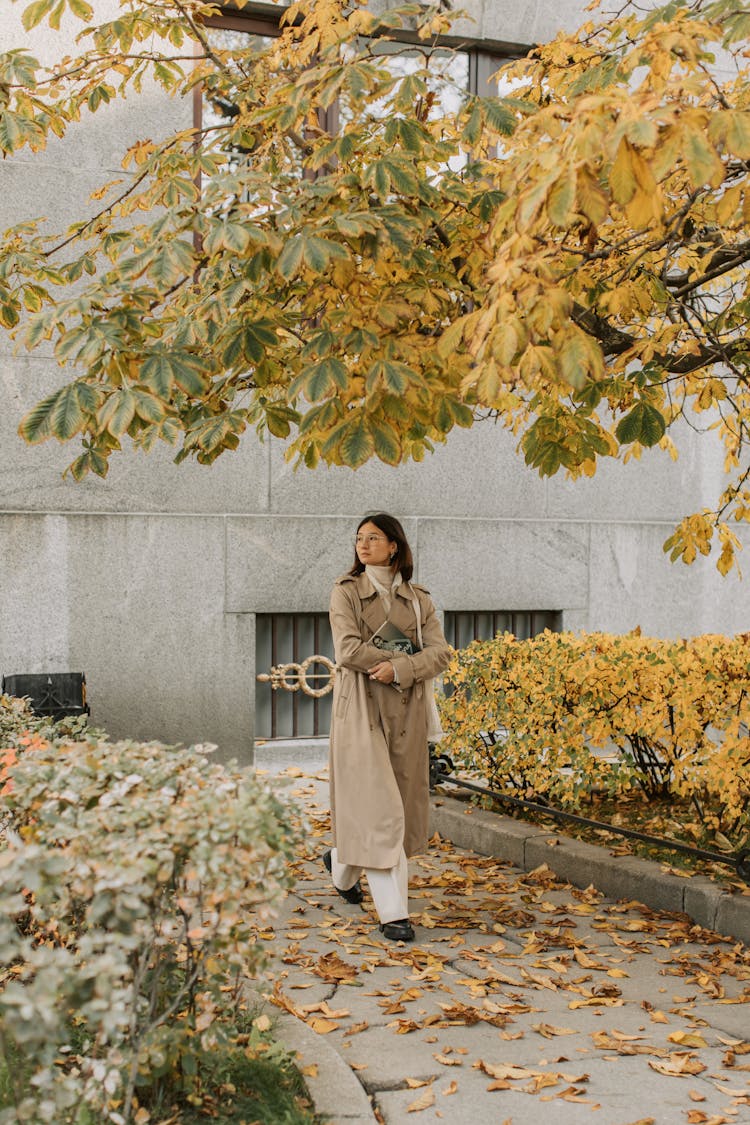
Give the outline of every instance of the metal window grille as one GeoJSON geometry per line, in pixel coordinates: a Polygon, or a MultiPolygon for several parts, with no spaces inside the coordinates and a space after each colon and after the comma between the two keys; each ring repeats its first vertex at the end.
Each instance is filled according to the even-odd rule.
{"type": "MultiPolygon", "coordinates": [[[[259,614],[256,618],[256,668],[258,672],[268,672],[272,666],[301,662],[314,654],[326,656],[333,660],[333,644],[327,612],[306,614],[259,614]]],[[[270,685],[258,683],[256,687],[256,702],[255,717],[256,737],[264,739],[279,739],[324,736],[329,732],[332,698],[331,693],[319,699],[305,694],[300,690],[290,692],[283,689],[271,690],[270,685]]],[[[313,671],[326,672],[322,666],[313,671]]]]}
{"type": "Polygon", "coordinates": [[[556,611],[490,611],[486,612],[445,612],[444,630],[447,641],[455,648],[463,648],[475,640],[490,640],[500,632],[511,632],[519,639],[527,639],[545,630],[560,631],[562,626],[562,615],[556,611]]]}
{"type": "MultiPolygon", "coordinates": [[[[334,659],[332,637],[327,613],[311,614],[259,614],[256,619],[256,670],[261,673],[283,664],[298,664],[315,653],[334,659]]],[[[314,698],[300,691],[272,690],[268,683],[257,683],[256,688],[256,737],[263,739],[281,739],[326,736],[330,728],[332,695],[314,698]]],[[[444,629],[447,640],[454,648],[461,648],[478,639],[490,639],[503,630],[512,632],[520,639],[526,639],[546,629],[559,631],[561,627],[561,613],[554,611],[488,611],[484,612],[445,612],[444,629]]],[[[322,665],[317,670],[324,674],[322,665]]]]}

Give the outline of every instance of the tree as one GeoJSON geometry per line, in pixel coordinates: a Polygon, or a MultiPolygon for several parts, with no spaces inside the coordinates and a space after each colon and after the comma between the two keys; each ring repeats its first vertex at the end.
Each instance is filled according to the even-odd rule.
{"type": "Polygon", "coordinates": [[[0,249],[0,323],[32,348],[52,339],[59,364],[72,366],[72,379],[28,413],[20,429],[27,441],[81,439],[72,474],[106,473],[109,455],[127,438],[146,450],[159,440],[182,444],[177,455],[210,463],[252,426],[291,439],[289,454],[312,468],[321,460],[357,467],[373,456],[391,464],[422,456],[454,428],[491,416],[518,433],[525,459],[542,473],[593,474],[600,459],[660,444],[676,455],[671,429],[680,417],[715,433],[726,448],[727,484],[714,509],[686,516],[664,548],[688,562],[720,541],[719,570],[728,572],[738,543],[729,522],[750,519],[748,296],[743,267],[750,257],[750,115],[745,51],[750,9],[734,0],[672,4],[644,15],[633,8],[541,47],[508,68],[502,81],[512,96],[463,99],[457,113],[441,111],[435,85],[444,81],[436,38],[451,26],[443,10],[410,3],[375,17],[356,0],[300,0],[284,12],[280,36],[264,47],[216,48],[204,21],[218,10],[203,0],[132,0],[109,22],[96,24],[86,0],[36,0],[24,10],[24,25],[58,24],[67,9],[84,22],[80,55],[45,71],[23,48],[0,56],[0,144],[5,152],[42,148],[48,135],[151,80],[178,98],[198,88],[225,116],[159,140],[143,139],[124,154],[124,178],[102,188],[97,214],[52,239],[32,220],[6,233],[0,249]],[[395,68],[381,46],[407,29],[416,41],[419,62],[395,68]],[[338,105],[339,127],[326,128],[326,110],[338,105]],[[716,51],[730,76],[720,82],[716,51]]]}

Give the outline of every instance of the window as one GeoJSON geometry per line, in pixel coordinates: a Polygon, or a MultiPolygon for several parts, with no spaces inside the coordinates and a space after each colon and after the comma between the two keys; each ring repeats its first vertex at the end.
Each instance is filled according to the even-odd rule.
{"type": "MultiPolygon", "coordinates": [[[[485,43],[466,45],[458,40],[446,39],[445,44],[427,44],[407,32],[397,32],[398,39],[387,38],[372,40],[373,52],[382,62],[383,56],[389,56],[388,67],[396,76],[406,76],[421,68],[426,57],[434,77],[435,115],[457,113],[460,108],[463,94],[496,95],[498,90],[497,80],[493,78],[503,64],[524,54],[526,50],[485,43]]],[[[280,32],[275,20],[228,15],[210,18],[206,22],[209,42],[215,50],[224,51],[252,48],[254,44],[262,51],[280,32]]],[[[198,119],[196,123],[199,127],[227,125],[236,112],[236,107],[220,96],[212,97],[210,91],[198,103],[198,119]]],[[[334,132],[351,117],[345,105],[337,102],[324,113],[320,124],[329,132],[334,132]]],[[[377,103],[370,106],[370,112],[377,117],[377,103]]]]}
{"type": "MultiPolygon", "coordinates": [[[[256,620],[256,672],[262,676],[283,665],[299,665],[314,655],[327,657],[333,663],[334,656],[328,614],[258,614],[256,620]]],[[[261,680],[256,687],[255,725],[257,739],[309,738],[326,736],[330,728],[332,694],[313,698],[301,689],[290,691],[280,687],[273,689],[268,681],[261,680]]],[[[519,639],[526,639],[546,629],[560,631],[562,615],[557,611],[449,612],[445,614],[444,631],[448,641],[454,648],[464,648],[475,639],[488,640],[503,631],[513,632],[519,639]]],[[[305,678],[312,688],[321,689],[327,681],[328,670],[324,664],[308,665],[305,678]]],[[[296,670],[293,666],[283,674],[290,687],[297,683],[296,670]]]]}
{"type": "MultiPolygon", "coordinates": [[[[333,661],[333,645],[327,613],[310,614],[258,614],[256,618],[256,673],[262,675],[270,673],[271,668],[287,664],[300,664],[313,655],[322,655],[333,661]]],[[[272,688],[270,683],[261,681],[256,686],[255,701],[255,734],[257,739],[273,739],[321,737],[329,733],[332,698],[330,693],[321,697],[310,696],[301,689],[290,691],[282,687],[272,688]]],[[[307,668],[306,681],[316,689],[322,688],[328,679],[325,665],[316,664],[307,668]]],[[[293,685],[298,682],[293,668],[284,676],[288,684],[293,685]]]]}
{"type": "Polygon", "coordinates": [[[492,611],[490,612],[449,612],[445,614],[444,630],[447,641],[455,648],[464,648],[475,640],[489,640],[496,636],[498,632],[511,632],[520,640],[528,639],[547,629],[560,632],[562,625],[561,613],[554,611],[492,611]]]}

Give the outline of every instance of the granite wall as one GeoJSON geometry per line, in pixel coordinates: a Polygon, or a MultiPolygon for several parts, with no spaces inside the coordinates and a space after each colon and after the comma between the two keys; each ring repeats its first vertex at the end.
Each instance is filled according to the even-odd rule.
{"type": "MultiPolygon", "coordinates": [[[[417,574],[444,610],[559,610],[565,627],[620,631],[635,627],[662,636],[748,629],[750,586],[734,577],[724,579],[703,558],[690,568],[669,564],[660,547],[678,517],[715,497],[721,477],[721,452],[688,432],[677,463],[655,450],[630,465],[605,465],[591,481],[542,480],[515,455],[515,439],[489,422],[455,434],[422,464],[294,471],[284,457],[284,443],[247,436],[239,452],[226,454],[210,469],[190,463],[175,467],[167,450],[114,457],[109,477],[76,483],[61,474],[75,452],[54,443],[28,449],[15,434],[22,413],[64,378],[48,352],[26,356],[0,334],[0,673],[85,670],[93,715],[114,736],[219,743],[221,756],[252,760],[255,683],[255,614],[325,611],[332,580],[350,565],[353,527],[366,510],[389,509],[403,518],[415,550],[417,574]]],[[[190,108],[148,92],[77,126],[68,138],[37,155],[22,154],[0,164],[2,227],[32,215],[47,214],[51,226],[64,226],[99,183],[120,173],[120,156],[129,143],[190,122],[190,108]]],[[[474,0],[475,21],[464,33],[510,43],[544,37],[579,20],[581,5],[474,0]]],[[[23,44],[46,60],[71,47],[44,29],[29,36],[19,30],[22,2],[3,9],[0,49],[23,44]]],[[[100,0],[99,9],[115,11],[115,0],[100,0]]]]}

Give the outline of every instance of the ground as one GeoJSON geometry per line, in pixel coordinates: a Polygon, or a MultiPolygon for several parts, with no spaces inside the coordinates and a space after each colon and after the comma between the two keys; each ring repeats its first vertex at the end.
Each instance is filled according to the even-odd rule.
{"type": "Polygon", "coordinates": [[[410,861],[410,904],[418,938],[412,946],[383,940],[369,895],[361,908],[347,905],[333,890],[319,858],[330,841],[325,772],[307,775],[287,770],[283,788],[299,801],[306,830],[296,867],[297,885],[276,928],[263,934],[275,951],[265,983],[277,1006],[295,1014],[339,1053],[369,1095],[377,1119],[390,1124],[413,1119],[472,1125],[480,1121],[536,1125],[542,1114],[557,1125],[591,1120],[594,1125],[717,1125],[750,1120],[750,949],[696,925],[684,915],[660,913],[634,902],[608,902],[594,887],[582,891],[558,881],[546,866],[526,874],[505,863],[456,849],[448,842],[435,837],[428,854],[410,861]]]}

